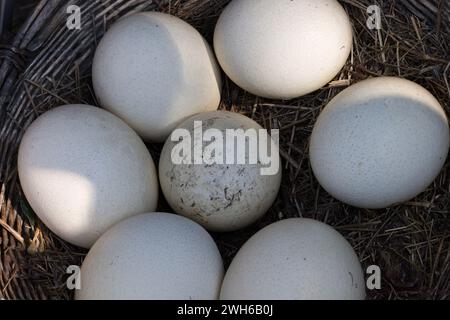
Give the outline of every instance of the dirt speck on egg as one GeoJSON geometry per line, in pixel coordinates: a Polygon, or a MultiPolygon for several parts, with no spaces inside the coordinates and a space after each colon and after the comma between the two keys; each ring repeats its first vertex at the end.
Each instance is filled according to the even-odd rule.
{"type": "MultiPolygon", "coordinates": [[[[174,164],[171,157],[175,147],[178,142],[174,142],[169,138],[164,147],[161,155],[159,173],[163,192],[168,202],[176,212],[192,219],[212,231],[234,231],[244,227],[254,222],[265,214],[275,200],[277,196],[281,181],[281,168],[275,175],[264,175],[260,173],[263,166],[259,160],[255,163],[251,164],[247,153],[245,164],[221,163],[210,163],[206,161],[198,164],[188,163],[174,164]]],[[[178,128],[187,130],[194,136],[194,123],[201,120],[203,132],[212,129],[225,133],[227,129],[254,129],[259,130],[263,128],[252,120],[242,115],[221,111],[200,114],[185,121],[178,128]]],[[[201,139],[192,143],[192,149],[196,148],[199,142],[204,149],[209,144],[201,139]]]]}

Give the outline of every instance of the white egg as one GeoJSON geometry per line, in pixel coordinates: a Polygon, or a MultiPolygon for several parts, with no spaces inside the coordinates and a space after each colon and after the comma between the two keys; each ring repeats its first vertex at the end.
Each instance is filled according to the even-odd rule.
{"type": "Polygon", "coordinates": [[[218,298],[223,276],[223,263],[217,247],[210,235],[200,226],[185,218],[173,214],[163,213],[152,213],[136,216],[121,222],[106,232],[95,244],[89,252],[82,265],[81,272],[81,290],[76,291],[76,300],[214,300],[218,298]]]}
{"type": "Polygon", "coordinates": [[[387,207],[410,200],[426,189],[434,180],[444,165],[449,148],[450,139],[448,121],[444,111],[437,100],[424,88],[410,81],[398,78],[382,77],[360,82],[345,90],[332,100],[319,117],[313,131],[310,146],[310,153],[312,169],[323,188],[336,198],[348,204],[358,207],[374,209],[387,207]]]}
{"type": "Polygon", "coordinates": [[[145,12],[132,15],[121,19],[113,25],[103,37],[96,51],[93,63],[92,72],[94,90],[102,106],[122,118],[146,140],[157,142],[163,142],[180,122],[186,118],[200,112],[216,110],[220,102],[221,80],[220,72],[213,53],[205,39],[191,26],[177,17],[157,12],[145,12]]]}
{"type": "Polygon", "coordinates": [[[146,147],[136,133],[117,117],[103,110],[91,106],[77,105],[66,105],[47,112],[34,121],[26,131],[20,145],[18,157],[18,171],[22,188],[27,199],[33,209],[46,226],[63,239],[73,244],[83,247],[90,247],[100,235],[117,222],[127,217],[156,209],[158,198],[158,185],[156,167],[146,147]]]}
{"type": "Polygon", "coordinates": [[[233,0],[222,13],[215,29],[214,46],[218,60],[225,72],[237,85],[252,93],[263,97],[279,99],[290,99],[310,93],[324,86],[336,76],[345,64],[352,48],[352,27],[348,16],[340,4],[335,0],[233,0]]]}
{"type": "Polygon", "coordinates": [[[221,300],[360,300],[365,299],[365,283],[362,269],[358,258],[350,244],[336,231],[326,224],[309,219],[294,218],[275,223],[261,230],[244,245],[237,254],[226,273],[223,283],[220,296],[221,300]]]}
{"type": "MultiPolygon", "coordinates": [[[[178,137],[174,135],[168,139],[163,149],[160,160],[159,173],[162,190],[168,202],[176,212],[192,219],[201,224],[209,230],[222,232],[233,231],[247,226],[263,216],[276,199],[281,184],[281,174],[278,144],[268,136],[265,146],[272,151],[270,161],[263,161],[260,153],[261,149],[249,153],[255,157],[253,162],[248,153],[241,152],[245,161],[238,162],[236,157],[231,156],[230,150],[236,151],[234,156],[238,155],[236,147],[241,139],[245,142],[246,134],[253,132],[257,135],[263,128],[253,120],[237,113],[219,111],[199,114],[190,118],[181,124],[178,128],[187,131],[181,135],[183,142],[189,142],[190,155],[179,151],[180,144],[178,137]],[[208,147],[213,145],[212,141],[223,143],[216,155],[223,154],[217,158],[223,161],[205,162],[208,147]],[[236,132],[237,139],[226,138],[226,130],[242,129],[242,132],[236,132]],[[207,137],[211,129],[215,130],[225,138],[223,139],[207,137]],[[173,155],[183,155],[188,162],[174,161],[173,155]],[[195,162],[194,155],[200,147],[199,162],[195,162]],[[271,172],[263,172],[262,168],[270,169],[271,172]],[[202,130],[203,134],[197,135],[198,129],[202,130]],[[226,144],[236,142],[236,146],[226,144]]],[[[262,145],[264,140],[256,137],[256,144],[262,145]]],[[[240,144],[239,148],[248,147],[246,151],[251,147],[240,144]]]]}

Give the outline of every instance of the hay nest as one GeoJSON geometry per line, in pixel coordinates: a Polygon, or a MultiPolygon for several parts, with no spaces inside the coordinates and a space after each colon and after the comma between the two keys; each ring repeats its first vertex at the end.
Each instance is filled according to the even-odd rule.
{"type": "MultiPolygon", "coordinates": [[[[351,17],[354,29],[354,48],[350,59],[340,74],[326,87],[307,96],[288,102],[273,101],[252,96],[229,81],[225,81],[221,108],[246,114],[268,129],[277,128],[281,129],[281,153],[284,160],[284,179],[278,200],[263,219],[248,229],[233,233],[214,235],[227,265],[239,248],[252,234],[273,221],[290,217],[311,217],[335,226],[354,246],[364,266],[379,265],[382,271],[382,289],[368,292],[370,299],[450,299],[450,163],[448,162],[440,175],[427,190],[411,202],[384,210],[363,210],[347,206],[330,197],[318,184],[311,171],[308,159],[308,142],[314,122],[325,105],[338,93],[351,84],[369,77],[387,75],[404,77],[421,84],[435,95],[450,115],[450,3],[445,0],[427,0],[378,1],[382,14],[382,30],[370,30],[367,26],[367,7],[374,4],[374,0],[342,0],[343,4],[351,17]]],[[[18,145],[25,129],[40,114],[61,104],[74,103],[96,104],[90,81],[90,65],[96,45],[105,31],[119,17],[139,11],[158,10],[176,15],[192,24],[210,41],[212,37],[215,21],[229,0],[130,0],[74,1],[42,0],[36,4],[28,19],[17,32],[12,42],[1,46],[0,85],[1,94],[0,129],[0,298],[13,299],[70,299],[74,294],[66,288],[66,268],[70,265],[80,265],[86,251],[69,245],[52,234],[37,218],[25,200],[18,181],[16,163],[18,145]],[[83,28],[77,32],[66,29],[66,7],[70,4],[81,6],[83,14],[83,28]]],[[[153,144],[150,149],[154,157],[158,158],[161,147],[153,144]]],[[[161,210],[168,210],[167,205],[161,204],[161,210]]]]}

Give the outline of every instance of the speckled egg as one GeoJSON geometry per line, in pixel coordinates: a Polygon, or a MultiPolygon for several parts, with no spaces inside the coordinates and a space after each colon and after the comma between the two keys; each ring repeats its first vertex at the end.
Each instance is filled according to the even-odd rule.
{"type": "Polygon", "coordinates": [[[311,166],[318,180],[325,190],[338,199],[353,206],[372,209],[387,207],[410,200],[426,189],[434,180],[444,165],[449,148],[449,129],[447,116],[439,103],[426,89],[408,80],[390,77],[381,77],[363,81],[346,89],[332,100],[319,117],[312,134],[310,148],[311,166]]]}
{"type": "Polygon", "coordinates": [[[200,114],[190,118],[181,124],[176,131],[182,130],[179,136],[173,134],[167,141],[163,149],[160,160],[159,173],[162,190],[169,204],[176,212],[192,219],[199,223],[209,230],[222,232],[233,231],[247,226],[263,216],[273,203],[277,196],[281,181],[281,172],[277,142],[269,136],[265,143],[263,139],[258,138],[254,141],[272,151],[272,161],[263,161],[258,152],[251,152],[251,156],[256,156],[255,161],[249,158],[249,152],[240,154],[245,156],[245,161],[238,162],[237,156],[230,162],[225,159],[231,156],[230,149],[238,155],[237,149],[226,143],[234,141],[226,138],[227,130],[242,129],[237,133],[236,146],[251,148],[238,142],[249,143],[246,134],[248,130],[258,134],[263,128],[253,120],[240,114],[223,111],[217,111],[200,114]],[[212,141],[223,142],[221,149],[217,154],[222,153],[223,162],[208,162],[207,151],[212,145],[212,141]],[[188,147],[192,151],[190,155],[179,150],[182,141],[188,143],[188,147]],[[187,162],[178,162],[173,160],[174,155],[186,157],[187,162]],[[223,140],[208,135],[215,132],[224,136],[223,140]],[[196,150],[202,151],[196,161],[194,155],[196,150]],[[200,139],[196,139],[198,130],[202,130],[200,134],[200,139]],[[263,168],[270,169],[271,172],[263,172],[263,168]]]}
{"type": "Polygon", "coordinates": [[[197,30],[177,17],[157,12],[142,12],[121,19],[110,28],[100,42],[96,50],[93,62],[92,73],[94,89],[101,105],[123,119],[146,140],[156,142],[163,142],[181,121],[200,112],[216,110],[220,103],[221,81],[220,71],[210,46],[197,30]]]}
{"type": "Polygon", "coordinates": [[[223,283],[220,296],[221,300],[360,300],[365,299],[365,283],[362,269],[358,258],[350,244],[334,229],[323,223],[309,219],[294,218],[275,223],[261,230],[256,234],[240,249],[226,273],[223,283]]]}
{"type": "Polygon", "coordinates": [[[18,155],[18,171],[22,188],[27,199],[33,209],[46,226],[63,239],[73,244],[88,248],[109,228],[118,221],[131,216],[156,209],[158,198],[158,188],[157,173],[151,156],[139,136],[120,119],[108,112],[91,106],[79,105],[66,105],[54,109],[43,114],[32,123],[26,131],[21,142],[18,155]]]}
{"type": "Polygon", "coordinates": [[[223,263],[217,247],[210,235],[199,225],[183,217],[166,213],[152,213],[136,216],[121,222],[106,232],[95,244],[89,252],[82,265],[81,272],[81,289],[76,291],[76,300],[214,300],[218,298],[223,275],[223,263]]]}
{"type": "Polygon", "coordinates": [[[214,37],[214,47],[219,62],[225,72],[237,85],[258,96],[277,99],[290,99],[310,93],[324,86],[336,76],[345,64],[351,51],[352,43],[352,28],[348,15],[340,4],[335,0],[233,0],[221,14],[216,27],[214,37]]]}

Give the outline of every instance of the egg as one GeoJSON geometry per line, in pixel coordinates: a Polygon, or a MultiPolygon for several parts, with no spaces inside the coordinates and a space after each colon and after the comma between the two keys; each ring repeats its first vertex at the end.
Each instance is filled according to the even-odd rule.
{"type": "Polygon", "coordinates": [[[280,187],[281,179],[280,159],[277,144],[260,125],[248,117],[235,113],[223,111],[215,111],[201,114],[191,117],[180,125],[176,131],[181,131],[179,136],[173,134],[166,142],[162,151],[159,166],[159,174],[162,190],[169,204],[176,212],[201,224],[207,229],[212,231],[223,232],[235,231],[251,224],[264,215],[276,199],[280,187]],[[207,150],[213,145],[213,141],[221,146],[215,151],[210,150],[210,154],[216,154],[217,158],[208,160],[207,150]],[[262,146],[272,151],[270,161],[263,160],[262,146]],[[259,145],[259,150],[250,151],[250,137],[254,133],[256,137],[252,141],[259,145]],[[183,162],[174,160],[174,155],[179,155],[183,158],[183,162]],[[187,142],[186,150],[182,152],[178,147],[187,142]],[[227,131],[235,134],[235,141],[231,135],[227,139],[227,131]],[[259,136],[259,132],[266,132],[267,138],[259,136]],[[242,156],[238,162],[238,154],[242,156]],[[238,148],[243,148],[239,154],[238,148]]]}
{"type": "Polygon", "coordinates": [[[425,190],[434,180],[444,165],[449,148],[449,131],[448,120],[442,107],[432,94],[419,85],[405,79],[390,77],[380,77],[363,81],[344,90],[329,103],[319,117],[313,131],[310,144],[310,153],[311,165],[315,175],[323,188],[336,198],[350,205],[363,208],[374,209],[389,207],[410,200],[425,190]]]}
{"type": "Polygon", "coordinates": [[[199,225],[183,217],[166,213],[150,213],[136,216],[120,222],[105,233],[95,244],[91,249],[83,262],[81,269],[81,289],[76,291],[76,300],[214,300],[218,298],[223,277],[223,263],[217,247],[210,235],[199,225]]]}
{"type": "Polygon", "coordinates": [[[92,69],[93,87],[101,105],[127,122],[145,141],[164,142],[174,128],[183,120],[200,112],[216,110],[220,102],[221,84],[220,71],[210,46],[197,30],[179,18],[159,12],[143,12],[122,18],[111,27],[100,41],[95,53],[92,69]]]}
{"type": "Polygon", "coordinates": [[[324,86],[336,76],[345,64],[351,51],[352,43],[352,28],[348,15],[340,4],[335,0],[233,0],[222,13],[215,28],[214,46],[218,61],[229,78],[242,88],[258,96],[275,99],[290,99],[308,94],[324,86]]]}
{"type": "Polygon", "coordinates": [[[233,260],[226,274],[222,285],[220,297],[223,300],[360,300],[365,299],[365,283],[362,269],[358,258],[350,244],[336,231],[328,225],[311,219],[293,218],[274,223],[256,233],[239,251],[233,260]]]}
{"type": "Polygon", "coordinates": [[[27,129],[20,144],[18,155],[18,171],[22,189],[31,207],[46,226],[61,238],[73,244],[87,248],[91,246],[100,235],[117,222],[127,217],[156,209],[159,189],[156,169],[151,156],[139,136],[121,120],[108,112],[91,106],[81,105],[66,105],[51,110],[38,117],[27,129]]]}

